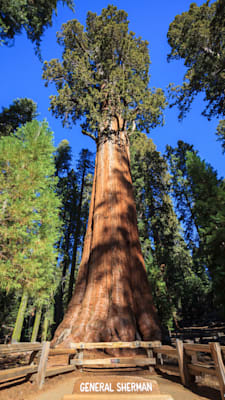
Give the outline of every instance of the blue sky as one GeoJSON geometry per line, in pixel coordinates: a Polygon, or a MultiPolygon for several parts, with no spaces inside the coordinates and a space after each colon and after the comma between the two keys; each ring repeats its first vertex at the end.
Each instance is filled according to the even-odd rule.
{"type": "MultiPolygon", "coordinates": [[[[110,3],[127,12],[131,30],[135,32],[136,36],[140,36],[149,42],[150,57],[152,62],[150,70],[151,78],[150,87],[160,87],[165,89],[170,82],[181,83],[185,70],[182,62],[178,61],[167,63],[166,57],[169,52],[169,48],[166,37],[169,25],[177,14],[187,10],[192,2],[191,0],[163,0],[159,1],[151,0],[116,0],[112,1],[100,0],[93,1],[89,0],[75,0],[75,14],[59,3],[57,16],[53,18],[53,27],[47,30],[42,41],[41,50],[44,61],[60,57],[61,49],[56,42],[56,32],[60,30],[61,25],[71,19],[76,18],[84,25],[88,10],[98,13],[110,3]]],[[[91,139],[81,134],[79,123],[71,129],[62,128],[61,121],[52,116],[48,110],[49,104],[49,96],[55,92],[54,86],[45,87],[42,78],[42,64],[35,55],[33,46],[24,34],[16,37],[14,45],[10,47],[4,46],[0,48],[0,107],[7,106],[16,98],[25,97],[33,99],[38,105],[39,119],[47,119],[51,128],[54,132],[56,146],[61,140],[66,138],[72,147],[75,161],[82,147],[95,151],[94,143],[91,139]]],[[[177,120],[178,109],[167,109],[165,113],[165,125],[152,130],[150,135],[159,150],[163,153],[167,143],[174,147],[179,139],[194,145],[201,157],[211,164],[218,172],[218,176],[224,176],[224,164],[225,156],[222,155],[221,146],[216,140],[215,132],[218,120],[209,121],[201,115],[204,105],[200,95],[193,104],[191,111],[181,123],[177,120]]],[[[203,1],[198,0],[196,4],[201,5],[203,1]]]]}

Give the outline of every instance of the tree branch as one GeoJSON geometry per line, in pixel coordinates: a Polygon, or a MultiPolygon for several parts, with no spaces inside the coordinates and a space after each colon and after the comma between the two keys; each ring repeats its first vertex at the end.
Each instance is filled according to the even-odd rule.
{"type": "Polygon", "coordinates": [[[82,130],[82,133],[87,136],[88,136],[94,140],[96,142],[97,142],[96,139],[96,137],[92,134],[91,133],[86,131],[87,130],[82,130]]]}
{"type": "Polygon", "coordinates": [[[128,134],[129,136],[133,134],[133,133],[136,129],[136,123],[134,119],[132,122],[132,126],[129,133],[128,134]]]}
{"type": "Polygon", "coordinates": [[[211,49],[207,47],[202,47],[203,51],[208,54],[210,54],[214,56],[217,56],[220,60],[221,56],[220,54],[215,52],[211,49]]]}

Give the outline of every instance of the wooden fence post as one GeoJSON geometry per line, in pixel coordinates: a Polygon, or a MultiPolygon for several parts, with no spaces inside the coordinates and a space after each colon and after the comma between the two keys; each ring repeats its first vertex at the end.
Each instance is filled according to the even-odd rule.
{"type": "Polygon", "coordinates": [[[50,342],[43,342],[41,354],[40,360],[38,368],[37,376],[36,381],[39,389],[41,389],[44,383],[48,357],[50,346],[50,342]]]}
{"type": "MultiPolygon", "coordinates": [[[[153,358],[154,357],[153,354],[153,350],[148,348],[146,350],[148,358],[153,358]]],[[[153,372],[155,370],[149,365],[148,367],[150,372],[153,372]]]]}
{"type": "MultiPolygon", "coordinates": [[[[78,354],[77,358],[82,361],[83,361],[84,355],[84,350],[83,350],[85,346],[81,343],[81,346],[79,350],[78,349],[78,354]]],[[[81,365],[80,369],[81,373],[83,369],[81,365]]]]}
{"type": "Polygon", "coordinates": [[[214,362],[217,375],[219,382],[220,387],[221,399],[224,400],[225,398],[225,369],[222,357],[220,344],[217,342],[213,343],[209,343],[210,347],[212,358],[214,362]]]}
{"type": "Polygon", "coordinates": [[[184,350],[184,346],[182,341],[178,339],[176,339],[176,346],[178,358],[178,362],[180,375],[182,383],[185,386],[189,386],[190,382],[190,376],[187,365],[187,357],[184,350]]]}

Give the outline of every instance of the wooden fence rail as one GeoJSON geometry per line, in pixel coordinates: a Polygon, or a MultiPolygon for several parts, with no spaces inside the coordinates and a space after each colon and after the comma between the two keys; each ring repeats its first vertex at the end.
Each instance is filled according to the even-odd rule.
{"type": "Polygon", "coordinates": [[[39,388],[42,388],[45,378],[46,377],[72,371],[79,367],[93,367],[100,366],[104,368],[148,366],[151,371],[152,366],[156,364],[156,360],[153,356],[152,348],[160,345],[159,341],[144,342],[142,341],[136,341],[134,342],[111,342],[89,343],[71,343],[70,348],[50,349],[50,342],[34,343],[20,343],[4,345],[0,345],[0,357],[15,353],[19,353],[30,352],[30,356],[28,365],[22,367],[0,370],[0,383],[30,375],[35,375],[35,380],[39,388]],[[132,349],[143,348],[147,352],[147,357],[141,356],[133,357],[121,357],[117,358],[113,357],[93,359],[84,359],[84,350],[105,349],[111,349],[128,348],[132,349]],[[48,356],[68,355],[68,365],[49,368],[47,366],[48,356]],[[34,359],[38,354],[39,362],[34,364],[34,359]]]}
{"type": "Polygon", "coordinates": [[[205,374],[217,377],[220,389],[221,399],[225,400],[225,369],[224,365],[225,353],[225,346],[220,346],[219,343],[199,344],[187,344],[177,339],[176,343],[176,347],[166,346],[161,346],[161,343],[157,341],[145,342],[141,341],[129,342],[71,343],[70,348],[66,348],[50,349],[50,342],[36,343],[20,343],[5,345],[0,345],[0,356],[3,357],[16,353],[20,354],[24,352],[29,352],[30,354],[28,365],[16,368],[0,370],[0,383],[27,376],[32,375],[40,389],[43,385],[46,377],[55,375],[75,370],[76,368],[87,367],[91,368],[100,366],[104,368],[146,366],[150,369],[154,366],[157,368],[163,368],[171,372],[179,374],[183,385],[188,386],[193,381],[193,377],[205,374]],[[147,356],[142,355],[138,356],[114,357],[100,358],[94,359],[86,358],[84,350],[107,349],[122,349],[120,348],[136,349],[140,348],[145,349],[147,356]],[[67,355],[68,359],[67,365],[61,365],[49,368],[47,365],[48,356],[67,355]],[[199,355],[203,356],[204,352],[211,356],[211,362],[199,360],[199,355]],[[164,356],[174,359],[173,365],[165,364],[164,356]],[[35,365],[34,359],[37,360],[35,365]]]}
{"type": "MultiPolygon", "coordinates": [[[[39,389],[43,386],[45,377],[52,376],[66,372],[74,371],[75,367],[74,365],[69,365],[57,367],[49,368],[47,370],[47,363],[48,357],[50,353],[50,342],[44,342],[40,343],[17,343],[4,345],[0,345],[0,357],[3,357],[17,353],[19,356],[22,353],[30,353],[28,364],[29,365],[1,370],[0,371],[0,384],[8,381],[33,375],[33,379],[37,382],[39,389]],[[35,364],[34,359],[38,354],[39,362],[35,364]]],[[[65,354],[67,349],[64,349],[63,354],[65,354]]],[[[71,351],[74,353],[74,350],[71,351]]]]}
{"type": "Polygon", "coordinates": [[[158,356],[156,367],[165,369],[179,374],[183,385],[188,387],[195,376],[200,376],[203,374],[217,377],[220,389],[221,400],[225,400],[225,368],[224,364],[225,354],[225,346],[222,346],[218,343],[214,342],[207,344],[190,344],[184,343],[178,339],[176,341],[176,348],[172,348],[171,346],[164,346],[153,348],[153,353],[158,356]],[[211,362],[200,361],[198,360],[199,354],[203,354],[206,353],[211,354],[211,362]],[[177,365],[164,364],[163,359],[163,355],[177,360],[177,365]]]}
{"type": "Polygon", "coordinates": [[[153,347],[162,345],[160,341],[134,341],[132,342],[107,342],[85,343],[71,343],[70,345],[71,349],[75,350],[76,354],[75,358],[71,360],[71,364],[78,366],[89,367],[101,366],[105,368],[109,367],[112,368],[114,367],[117,368],[143,366],[148,366],[150,371],[152,371],[152,366],[156,365],[156,360],[153,356],[153,347]],[[118,358],[113,357],[93,359],[84,359],[84,350],[109,349],[126,349],[137,349],[141,348],[145,350],[147,354],[147,358],[143,356],[117,357],[118,358]]]}

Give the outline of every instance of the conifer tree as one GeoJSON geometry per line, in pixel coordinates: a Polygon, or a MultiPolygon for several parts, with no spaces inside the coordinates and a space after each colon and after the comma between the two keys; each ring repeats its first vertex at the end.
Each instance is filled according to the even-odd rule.
{"type": "Polygon", "coordinates": [[[188,152],[192,152],[196,155],[196,152],[193,147],[193,146],[180,140],[178,143],[176,148],[172,148],[171,146],[167,146],[166,151],[166,156],[169,163],[171,174],[171,181],[174,195],[176,203],[176,208],[179,215],[180,220],[185,228],[185,238],[188,244],[189,248],[193,250],[198,242],[199,237],[198,226],[195,220],[195,216],[193,212],[193,201],[192,190],[190,184],[188,172],[187,167],[187,156],[188,152]]]}
{"type": "Polygon", "coordinates": [[[66,276],[68,272],[71,259],[71,249],[73,245],[73,232],[75,228],[75,220],[77,212],[77,203],[78,193],[77,178],[74,170],[71,170],[71,165],[72,155],[71,148],[67,140],[62,140],[57,148],[55,156],[56,174],[58,178],[57,188],[57,192],[61,200],[60,217],[62,224],[60,241],[58,242],[59,256],[58,262],[60,273],[60,277],[55,295],[54,310],[54,319],[55,325],[53,329],[54,330],[62,320],[64,313],[64,305],[65,301],[64,296],[65,292],[66,276]]]}
{"type": "Polygon", "coordinates": [[[225,112],[224,74],[225,72],[224,60],[225,54],[225,6],[224,0],[218,0],[214,1],[207,1],[199,6],[195,3],[191,4],[189,10],[175,17],[169,28],[167,36],[171,51],[168,57],[168,61],[183,59],[187,70],[183,80],[183,84],[172,88],[172,93],[175,101],[173,102],[179,107],[180,113],[179,117],[183,118],[189,110],[194,99],[197,94],[203,93],[206,104],[203,114],[209,118],[220,115],[224,116],[225,112]]]}
{"type": "MultiPolygon", "coordinates": [[[[15,1],[11,0],[8,1],[4,0],[0,0],[0,44],[12,45],[15,36],[21,33],[24,29],[27,35],[28,39],[34,43],[36,52],[40,55],[40,44],[44,31],[50,26],[52,26],[53,15],[57,12],[57,8],[58,0],[48,0],[44,2],[40,0],[34,2],[30,2],[26,0],[19,0],[15,1]]],[[[62,0],[63,4],[66,4],[73,11],[73,0],[62,0]]]]}
{"type": "Polygon", "coordinates": [[[205,261],[205,265],[208,269],[213,282],[214,295],[217,305],[225,311],[224,303],[225,299],[223,285],[225,274],[225,211],[224,207],[225,203],[225,187],[224,180],[218,178],[217,173],[212,167],[197,155],[190,152],[187,155],[187,167],[193,195],[193,212],[195,216],[196,224],[198,225],[200,238],[199,243],[199,251],[201,258],[205,261]]]}
{"type": "Polygon", "coordinates": [[[185,319],[191,315],[197,317],[202,313],[202,307],[197,308],[196,306],[205,294],[203,289],[203,285],[199,277],[195,274],[191,255],[183,238],[180,224],[173,208],[171,197],[170,177],[166,160],[160,155],[152,141],[143,134],[139,133],[135,133],[132,138],[131,153],[131,158],[132,176],[134,184],[137,209],[139,234],[140,234],[145,261],[148,268],[148,274],[152,285],[154,297],[163,324],[170,327],[173,322],[177,323],[177,318],[185,319]]]}
{"type": "Polygon", "coordinates": [[[0,116],[0,136],[6,136],[15,131],[19,127],[24,124],[33,120],[37,115],[37,105],[30,99],[24,98],[14,100],[12,104],[8,108],[3,106],[0,116]]]}
{"type": "MultiPolygon", "coordinates": [[[[225,57],[225,5],[224,0],[208,1],[199,6],[195,3],[191,3],[189,10],[175,17],[169,28],[167,36],[171,51],[168,57],[168,61],[175,60],[183,60],[186,68],[186,72],[181,85],[170,84],[171,106],[177,105],[180,112],[179,119],[184,118],[190,109],[193,101],[198,94],[203,93],[206,106],[202,113],[209,119],[215,116],[224,118],[225,114],[225,98],[224,83],[225,65],[224,61],[225,57]]],[[[224,139],[223,128],[225,121],[223,118],[219,124],[216,133],[222,142],[222,147],[224,150],[224,139]]]]}
{"type": "Polygon", "coordinates": [[[82,221],[82,214],[84,195],[87,175],[93,170],[93,161],[92,163],[93,154],[87,149],[83,149],[80,153],[77,168],[77,172],[79,188],[79,195],[77,211],[76,219],[75,223],[76,225],[74,234],[73,253],[72,251],[71,267],[69,283],[68,294],[68,301],[70,301],[72,296],[74,285],[75,279],[75,275],[74,277],[75,272],[77,256],[77,252],[79,247],[81,243],[81,239],[82,225],[86,224],[87,221],[82,221]]]}
{"type": "Polygon", "coordinates": [[[47,84],[52,82],[56,85],[57,93],[51,97],[51,108],[55,116],[62,119],[63,124],[71,124],[82,118],[82,133],[92,138],[97,144],[95,171],[89,217],[82,258],[74,294],[69,305],[67,313],[56,332],[53,343],[57,344],[68,345],[70,341],[109,341],[120,340],[131,341],[138,337],[148,340],[159,337],[159,326],[148,283],[139,241],[136,220],[136,211],[133,195],[129,161],[129,135],[135,126],[148,132],[162,122],[162,116],[165,100],[163,92],[159,89],[152,91],[149,87],[149,61],[148,44],[128,29],[127,13],[113,6],[109,6],[99,16],[89,11],[86,22],[86,29],[76,20],[69,21],[58,35],[58,41],[63,47],[63,56],[62,61],[54,59],[44,65],[44,76],[47,84]]]}
{"type": "Polygon", "coordinates": [[[56,173],[59,178],[57,189],[58,193],[62,200],[62,204],[60,212],[60,217],[62,221],[62,235],[59,244],[60,255],[59,258],[59,264],[61,271],[61,277],[55,297],[55,314],[54,318],[56,327],[60,323],[63,317],[65,307],[71,297],[76,273],[76,264],[80,261],[77,256],[80,248],[82,246],[86,229],[90,199],[90,193],[93,177],[89,172],[93,172],[93,154],[86,149],[82,149],[77,162],[76,169],[71,169],[71,148],[67,140],[63,140],[59,145],[57,149],[55,158],[56,168],[56,173]]]}
{"type": "Polygon", "coordinates": [[[195,271],[207,285],[207,280],[206,270],[209,270],[214,289],[214,295],[220,305],[223,307],[224,297],[221,288],[221,282],[224,276],[224,236],[225,232],[224,225],[224,180],[218,178],[217,173],[210,165],[200,158],[196,151],[189,144],[179,141],[176,148],[168,147],[168,157],[172,170],[173,176],[172,180],[174,192],[174,198],[177,204],[178,210],[181,204],[181,197],[185,200],[183,203],[183,212],[180,216],[185,227],[189,229],[191,223],[194,228],[195,237],[191,246],[195,271]],[[189,214],[189,223],[186,225],[185,215],[189,214]],[[182,176],[181,167],[185,173],[182,176]]]}
{"type": "Polygon", "coordinates": [[[225,154],[225,120],[220,120],[218,125],[217,127],[216,134],[218,137],[218,139],[217,140],[221,142],[222,150],[223,154],[225,154]]]}
{"type": "MultiPolygon", "coordinates": [[[[16,320],[21,327],[25,308],[28,297],[34,298],[36,303],[48,303],[53,294],[56,283],[56,263],[57,253],[55,247],[58,238],[60,225],[58,214],[60,202],[56,194],[56,182],[53,152],[54,148],[52,144],[52,132],[48,129],[47,122],[39,123],[35,120],[17,129],[16,133],[0,139],[1,168],[0,173],[1,199],[0,198],[1,220],[0,247],[0,280],[1,289],[7,292],[19,291],[23,293],[21,304],[21,313],[16,320]]],[[[21,329],[14,335],[14,339],[19,340],[21,329]]]]}

